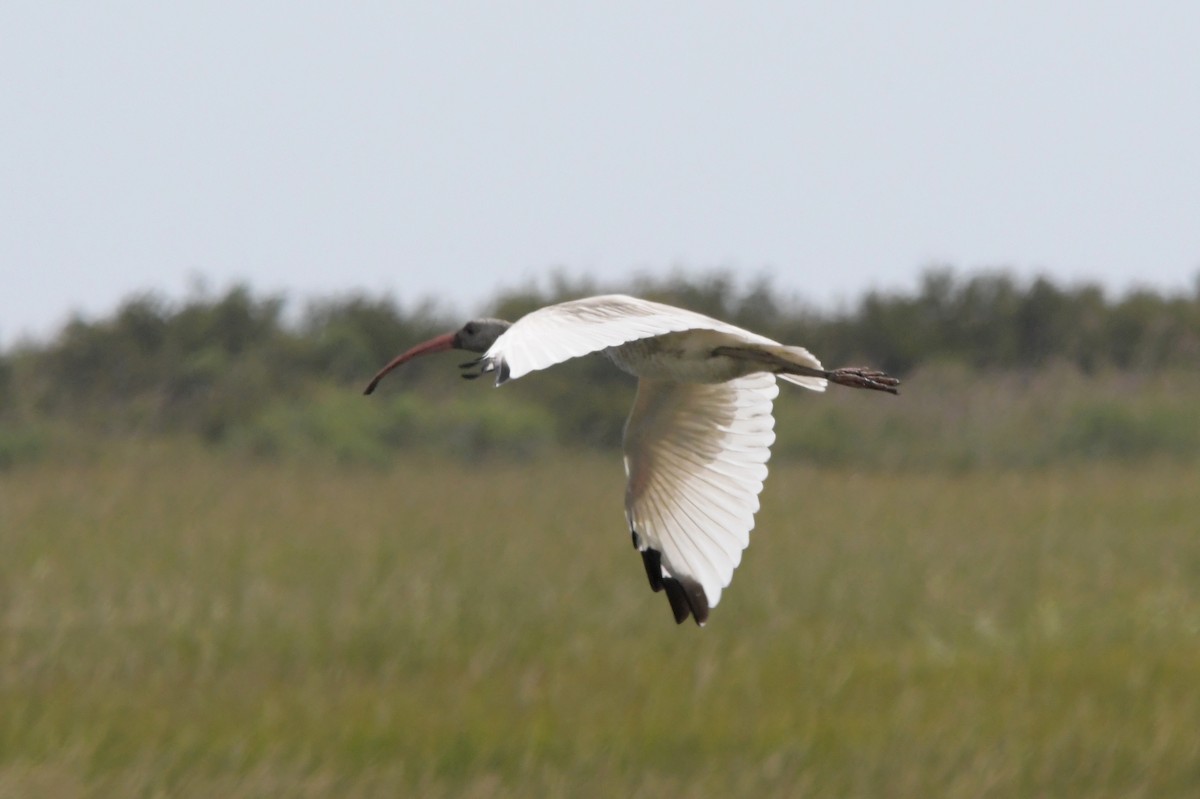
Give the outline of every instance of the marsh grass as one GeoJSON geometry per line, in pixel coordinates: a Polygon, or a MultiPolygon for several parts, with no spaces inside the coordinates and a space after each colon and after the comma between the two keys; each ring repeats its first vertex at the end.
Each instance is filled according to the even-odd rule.
{"type": "Polygon", "coordinates": [[[1088,464],[1034,471],[901,474],[814,468],[776,459],[751,548],[706,629],[674,625],[664,598],[651,593],[623,526],[620,460],[607,455],[476,461],[407,457],[386,468],[223,456],[186,443],[158,442],[99,449],[82,458],[51,457],[0,474],[0,796],[713,796],[1191,796],[1200,782],[1200,468],[1162,459],[1132,467],[1088,464]]]}

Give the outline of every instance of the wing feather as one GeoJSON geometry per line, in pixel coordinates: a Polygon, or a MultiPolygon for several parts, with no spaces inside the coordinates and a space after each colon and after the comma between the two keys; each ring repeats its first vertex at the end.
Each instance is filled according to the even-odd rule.
{"type": "Polygon", "coordinates": [[[625,458],[627,475],[626,512],[639,549],[659,552],[663,580],[698,583],[710,608],[718,604],[723,588],[728,585],[750,537],[774,437],[772,403],[779,392],[773,374],[757,373],[725,383],[701,384],[642,379],[625,434],[625,458]]]}

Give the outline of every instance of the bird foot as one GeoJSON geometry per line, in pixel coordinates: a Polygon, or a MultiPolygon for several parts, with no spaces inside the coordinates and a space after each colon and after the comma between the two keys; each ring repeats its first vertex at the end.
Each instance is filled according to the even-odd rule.
{"type": "Polygon", "coordinates": [[[897,387],[900,383],[899,379],[892,377],[881,371],[867,369],[860,367],[844,367],[827,372],[825,376],[830,382],[854,388],[867,389],[887,392],[895,395],[899,393],[897,387]]]}
{"type": "Polygon", "coordinates": [[[481,357],[458,365],[463,372],[460,376],[464,379],[473,380],[491,371],[494,367],[489,363],[485,362],[485,358],[481,357]],[[472,372],[468,370],[478,368],[478,371],[472,372]]]}

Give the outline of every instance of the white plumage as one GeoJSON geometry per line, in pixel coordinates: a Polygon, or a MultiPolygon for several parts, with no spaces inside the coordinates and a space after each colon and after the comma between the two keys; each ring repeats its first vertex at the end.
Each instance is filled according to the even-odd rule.
{"type": "Polygon", "coordinates": [[[700,584],[710,608],[718,604],[723,588],[728,585],[748,543],[775,435],[772,402],[779,390],[772,375],[759,373],[716,384],[682,383],[644,378],[639,382],[637,399],[625,433],[626,515],[638,549],[661,552],[660,565],[663,577],[690,577],[700,584]]]}
{"type": "MultiPolygon", "coordinates": [[[[604,295],[547,306],[526,315],[506,330],[485,353],[484,359],[500,368],[501,382],[577,357],[602,350],[622,368],[638,376],[664,377],[691,382],[717,382],[727,379],[720,370],[731,363],[710,360],[709,351],[716,346],[750,345],[785,352],[801,364],[820,371],[821,363],[804,348],[784,346],[768,338],[695,312],[624,295],[604,295]],[[663,335],[687,331],[689,335],[663,339],[663,335]],[[655,363],[654,355],[666,352],[661,363],[655,363]],[[624,346],[634,342],[643,342],[642,346],[624,346]]],[[[825,390],[825,378],[781,375],[785,379],[816,391],[825,390]]],[[[733,366],[732,373],[741,371],[740,366],[733,366]]]]}
{"type": "Polygon", "coordinates": [[[498,384],[576,357],[601,351],[621,368],[639,377],[637,396],[625,429],[626,514],[635,546],[641,552],[651,588],[666,591],[677,622],[691,615],[702,625],[728,585],[749,541],[775,435],[772,403],[778,393],[775,377],[821,392],[829,380],[849,386],[895,392],[898,381],[878,372],[856,369],[828,371],[805,348],[786,345],[695,312],[622,295],[606,295],[552,305],[530,313],[513,324],[497,320],[479,320],[409,350],[384,367],[368,387],[369,394],[384,374],[417,355],[454,348],[483,353],[477,363],[482,373],[495,371],[498,384]]]}

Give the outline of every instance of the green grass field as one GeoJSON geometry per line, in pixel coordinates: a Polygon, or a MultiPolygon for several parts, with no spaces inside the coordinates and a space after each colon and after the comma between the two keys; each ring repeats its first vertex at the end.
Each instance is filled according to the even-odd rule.
{"type": "Polygon", "coordinates": [[[67,461],[53,456],[0,473],[0,797],[71,796],[768,796],[866,797],[1195,796],[1200,777],[1200,468],[1175,462],[1077,466],[1038,471],[896,474],[774,463],[751,547],[706,629],[673,625],[665,598],[651,593],[624,526],[619,456],[547,456],[515,464],[499,458],[474,465],[415,458],[386,469],[237,459],[181,444],[155,443],[67,461]]]}

